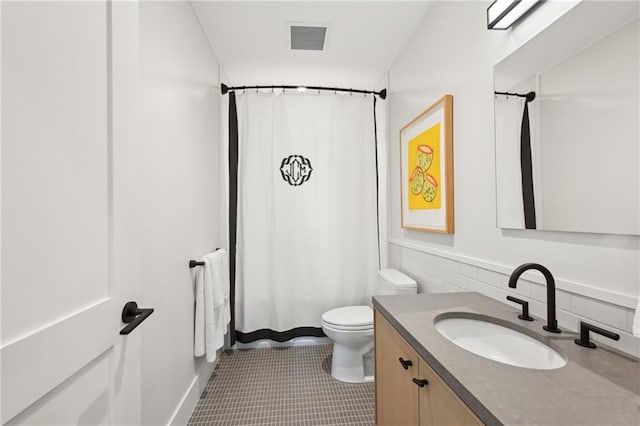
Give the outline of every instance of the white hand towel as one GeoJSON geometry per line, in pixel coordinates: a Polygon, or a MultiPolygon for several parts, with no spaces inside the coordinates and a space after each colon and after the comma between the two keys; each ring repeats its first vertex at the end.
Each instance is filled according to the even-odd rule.
{"type": "Polygon", "coordinates": [[[224,304],[223,308],[224,310],[224,323],[225,327],[230,321],[230,285],[229,262],[229,257],[227,251],[223,249],[219,249],[218,251],[221,261],[221,265],[223,282],[224,304]]]}
{"type": "Polygon", "coordinates": [[[212,285],[213,309],[219,309],[223,307],[225,298],[224,289],[225,286],[224,277],[222,266],[222,255],[221,250],[217,250],[216,252],[210,253],[205,256],[205,273],[208,273],[212,285]]]}
{"type": "Polygon", "coordinates": [[[195,271],[195,310],[194,333],[194,356],[199,357],[205,355],[205,320],[204,297],[204,273],[203,268],[197,267],[195,271]]]}
{"type": "Polygon", "coordinates": [[[205,255],[203,259],[204,265],[196,270],[196,298],[194,340],[194,355],[197,357],[205,355],[208,362],[214,362],[217,356],[217,350],[223,346],[227,325],[230,320],[228,256],[225,250],[220,249],[215,252],[205,255]]]}
{"type": "Polygon", "coordinates": [[[208,254],[203,258],[204,264],[203,268],[204,281],[204,299],[205,321],[205,348],[206,358],[208,362],[214,362],[216,358],[216,351],[218,348],[219,339],[217,335],[218,331],[217,323],[220,321],[216,319],[215,298],[214,293],[213,271],[215,259],[212,262],[212,254],[208,254]]]}

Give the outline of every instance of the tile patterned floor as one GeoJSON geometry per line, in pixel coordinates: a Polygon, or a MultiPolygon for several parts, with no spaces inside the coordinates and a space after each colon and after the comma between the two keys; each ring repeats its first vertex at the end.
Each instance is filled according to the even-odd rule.
{"type": "Polygon", "coordinates": [[[188,425],[374,425],[374,383],[348,384],[333,379],[330,374],[332,344],[294,347],[272,348],[228,351],[223,354],[194,411],[188,425]]]}

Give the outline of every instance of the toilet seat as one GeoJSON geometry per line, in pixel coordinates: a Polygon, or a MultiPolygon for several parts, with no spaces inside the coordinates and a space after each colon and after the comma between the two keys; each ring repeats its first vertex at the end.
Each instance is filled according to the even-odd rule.
{"type": "Polygon", "coordinates": [[[333,309],[326,312],[322,315],[322,323],[326,326],[337,330],[352,331],[356,331],[369,330],[373,329],[373,311],[370,306],[364,305],[360,306],[349,306],[333,309]]]}

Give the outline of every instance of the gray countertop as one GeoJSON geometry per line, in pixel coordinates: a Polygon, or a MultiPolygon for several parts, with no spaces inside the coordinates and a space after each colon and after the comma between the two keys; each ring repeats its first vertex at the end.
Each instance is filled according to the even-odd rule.
{"type": "Polygon", "coordinates": [[[545,321],[537,318],[532,323],[517,319],[518,309],[476,293],[442,293],[404,296],[375,296],[372,303],[472,410],[487,424],[534,425],[640,425],[640,361],[599,344],[596,350],[581,347],[572,342],[578,334],[564,330],[560,335],[541,330],[545,321]],[[502,364],[471,353],[457,346],[439,334],[434,325],[434,317],[447,312],[467,312],[483,314],[504,320],[535,333],[567,358],[569,362],[564,367],[552,370],[534,370],[502,364]]]}

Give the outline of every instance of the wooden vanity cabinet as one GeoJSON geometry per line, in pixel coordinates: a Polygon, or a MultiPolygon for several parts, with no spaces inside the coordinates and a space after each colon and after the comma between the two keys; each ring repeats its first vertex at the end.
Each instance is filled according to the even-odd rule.
{"type": "Polygon", "coordinates": [[[376,425],[427,425],[431,426],[478,425],[483,424],[473,413],[444,382],[380,313],[376,309],[374,326],[375,334],[375,377],[376,425]],[[421,387],[414,380],[418,381],[427,380],[428,384],[421,387]]]}
{"type": "Polygon", "coordinates": [[[412,382],[412,378],[417,377],[419,365],[418,355],[411,347],[395,330],[378,311],[375,311],[374,323],[375,343],[375,387],[376,409],[376,424],[381,425],[417,425],[419,419],[418,414],[418,387],[412,382]],[[401,364],[400,359],[404,360],[405,366],[401,364]]]}

